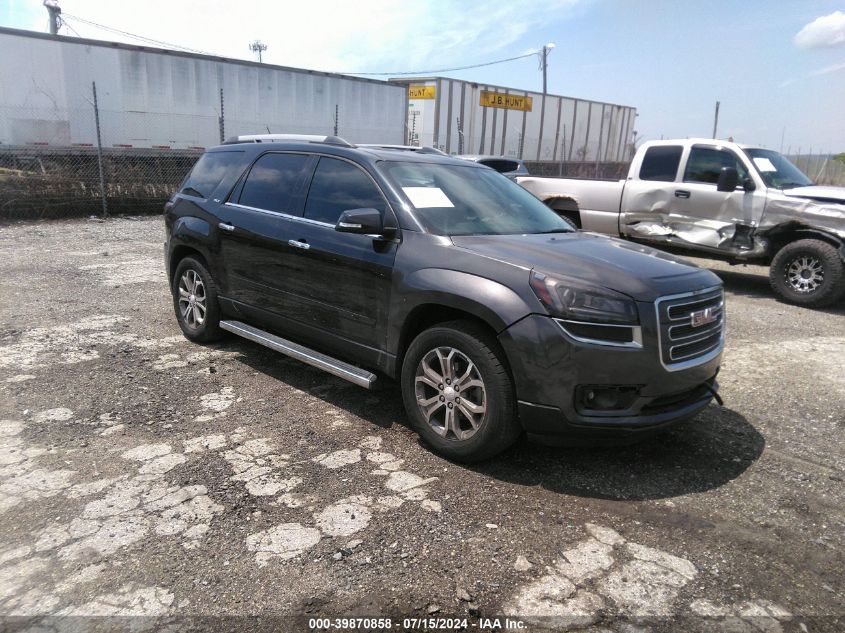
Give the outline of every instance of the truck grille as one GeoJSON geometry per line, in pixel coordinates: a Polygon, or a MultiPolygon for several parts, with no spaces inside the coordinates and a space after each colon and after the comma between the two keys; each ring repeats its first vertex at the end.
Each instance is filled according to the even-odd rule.
{"type": "Polygon", "coordinates": [[[723,291],[721,287],[714,287],[706,290],[660,298],[656,301],[661,359],[664,366],[671,371],[682,369],[705,362],[719,353],[723,345],[724,329],[724,306],[723,291]]]}

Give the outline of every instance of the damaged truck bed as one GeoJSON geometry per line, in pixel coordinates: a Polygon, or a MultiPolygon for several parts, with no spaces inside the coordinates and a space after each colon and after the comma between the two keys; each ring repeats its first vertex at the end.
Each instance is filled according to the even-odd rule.
{"type": "Polygon", "coordinates": [[[777,295],[787,302],[816,307],[833,304],[845,296],[845,188],[817,186],[779,152],[708,139],[687,139],[646,143],[637,150],[626,181],[524,177],[516,179],[521,185],[580,228],[674,249],[685,250],[737,263],[756,263],[770,266],[770,282],[777,295]]]}

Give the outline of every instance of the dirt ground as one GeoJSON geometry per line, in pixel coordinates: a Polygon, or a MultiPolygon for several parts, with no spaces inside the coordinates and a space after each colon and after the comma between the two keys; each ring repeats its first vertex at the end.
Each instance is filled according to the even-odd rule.
{"type": "Polygon", "coordinates": [[[844,562],[845,305],[819,312],[781,304],[772,297],[764,268],[734,268],[703,260],[726,281],[728,342],[720,379],[725,406],[712,405],[696,419],[635,447],[593,449],[546,448],[523,441],[498,459],[472,468],[451,464],[425,450],[409,429],[395,385],[371,393],[236,337],[206,348],[184,340],[174,319],[163,267],[161,218],[76,221],[0,227],[0,613],[4,628],[47,630],[120,622],[134,628],[261,628],[309,630],[308,617],[394,616],[393,631],[447,623],[406,621],[402,618],[466,618],[466,630],[487,630],[507,615],[526,630],[579,628],[591,631],[835,631],[845,627],[844,562]],[[128,621],[94,620],[81,616],[132,616],[128,621]]]}

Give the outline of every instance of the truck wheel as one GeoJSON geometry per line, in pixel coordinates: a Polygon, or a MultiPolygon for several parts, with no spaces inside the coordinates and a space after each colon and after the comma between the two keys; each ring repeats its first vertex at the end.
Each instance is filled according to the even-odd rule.
{"type": "Polygon", "coordinates": [[[514,393],[504,354],[494,339],[479,326],[469,321],[454,321],[435,326],[421,333],[409,346],[403,362],[401,380],[403,400],[409,418],[424,441],[436,452],[449,459],[467,463],[488,459],[508,448],[522,432],[516,416],[514,393]]]}
{"type": "Polygon", "coordinates": [[[194,342],[206,343],[220,339],[223,333],[219,326],[219,310],[216,285],[204,263],[192,257],[186,257],[178,264],[172,283],[173,304],[178,323],[185,337],[194,342]]]}
{"type": "Polygon", "coordinates": [[[786,302],[811,307],[821,307],[833,304],[845,294],[845,267],[835,247],[820,240],[806,239],[789,243],[777,252],[770,266],[770,282],[776,294],[786,302]]]}

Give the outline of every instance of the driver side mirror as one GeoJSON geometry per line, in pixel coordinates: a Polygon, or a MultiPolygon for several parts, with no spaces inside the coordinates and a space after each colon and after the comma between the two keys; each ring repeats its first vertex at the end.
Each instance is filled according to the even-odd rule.
{"type": "Polygon", "coordinates": [[[739,182],[739,177],[736,168],[732,167],[722,167],[717,182],[717,191],[722,192],[734,192],[739,182]]]}
{"type": "Polygon", "coordinates": [[[335,226],[335,230],[339,232],[361,234],[383,235],[384,231],[381,213],[377,210],[372,208],[359,208],[357,209],[350,209],[342,212],[335,226]]]}

